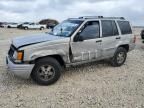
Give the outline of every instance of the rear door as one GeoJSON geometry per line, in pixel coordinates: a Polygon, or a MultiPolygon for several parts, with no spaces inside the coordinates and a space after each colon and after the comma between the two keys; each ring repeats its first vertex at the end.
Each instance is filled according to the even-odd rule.
{"type": "Polygon", "coordinates": [[[102,41],[100,37],[100,25],[99,21],[88,21],[81,29],[74,38],[74,41],[71,42],[71,46],[73,57],[72,62],[88,61],[91,60],[99,59],[101,56],[101,41],[102,41]]]}
{"type": "Polygon", "coordinates": [[[114,54],[116,50],[117,46],[117,45],[121,39],[121,37],[119,35],[118,28],[115,20],[101,20],[102,32],[102,54],[103,58],[112,57],[114,54]]]}
{"type": "Polygon", "coordinates": [[[35,28],[40,28],[40,24],[39,23],[35,23],[35,28]]]}
{"type": "Polygon", "coordinates": [[[38,28],[36,23],[34,23],[33,27],[34,29],[38,28]]]}

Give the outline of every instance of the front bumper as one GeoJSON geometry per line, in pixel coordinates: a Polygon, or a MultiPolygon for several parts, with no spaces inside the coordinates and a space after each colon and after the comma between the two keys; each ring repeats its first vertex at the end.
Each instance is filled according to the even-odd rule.
{"type": "Polygon", "coordinates": [[[34,64],[16,64],[11,61],[7,55],[6,59],[7,69],[9,73],[14,74],[14,75],[24,79],[26,79],[30,78],[30,75],[34,66],[34,64]]]}

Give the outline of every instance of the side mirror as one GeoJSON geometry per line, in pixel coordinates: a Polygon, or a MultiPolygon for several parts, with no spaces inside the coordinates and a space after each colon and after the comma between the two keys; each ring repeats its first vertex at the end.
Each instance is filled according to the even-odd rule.
{"type": "Polygon", "coordinates": [[[84,41],[83,37],[79,35],[78,37],[78,41],[84,41]]]}
{"type": "Polygon", "coordinates": [[[83,30],[79,30],[77,34],[79,35],[82,31],[83,30]]]}
{"type": "Polygon", "coordinates": [[[83,37],[80,35],[82,31],[81,29],[79,32],[78,30],[78,32],[74,38],[74,42],[77,42],[84,41],[83,37]]]}
{"type": "Polygon", "coordinates": [[[74,38],[74,42],[80,42],[84,40],[82,36],[78,33],[74,38]]]}

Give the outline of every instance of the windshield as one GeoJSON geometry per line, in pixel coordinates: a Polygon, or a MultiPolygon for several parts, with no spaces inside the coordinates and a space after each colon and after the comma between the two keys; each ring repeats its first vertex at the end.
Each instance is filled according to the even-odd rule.
{"type": "Polygon", "coordinates": [[[69,37],[82,23],[84,21],[74,20],[65,20],[67,21],[63,21],[63,22],[59,24],[55,27],[54,28],[50,34],[57,36],[69,37]]]}

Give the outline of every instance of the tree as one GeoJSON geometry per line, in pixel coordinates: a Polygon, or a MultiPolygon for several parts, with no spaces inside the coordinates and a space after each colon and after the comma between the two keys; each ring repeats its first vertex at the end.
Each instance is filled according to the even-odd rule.
{"type": "Polygon", "coordinates": [[[38,23],[47,25],[47,28],[52,28],[58,24],[60,23],[56,20],[52,19],[44,19],[42,20],[38,23]]]}

